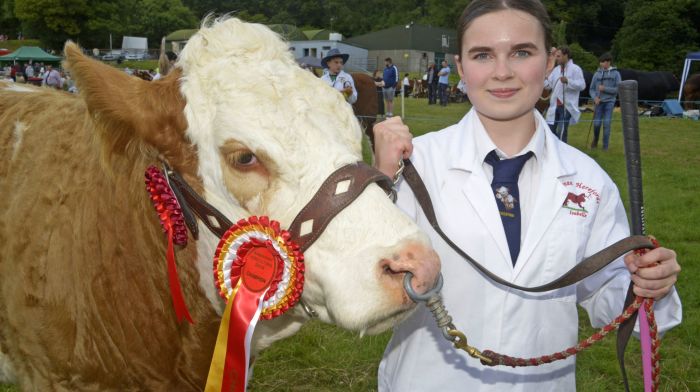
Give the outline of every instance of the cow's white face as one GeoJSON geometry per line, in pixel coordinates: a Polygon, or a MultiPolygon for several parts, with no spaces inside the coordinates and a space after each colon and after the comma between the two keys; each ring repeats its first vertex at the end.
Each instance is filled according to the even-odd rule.
{"type": "MultiPolygon", "coordinates": [[[[188,42],[177,64],[182,70],[182,92],[186,99],[187,134],[197,147],[200,175],[204,184],[206,199],[233,221],[252,215],[266,215],[287,227],[327,177],[340,166],[361,160],[361,130],[352,112],[339,93],[322,83],[310,73],[299,68],[284,42],[264,26],[229,19],[204,28],[188,42]]],[[[319,313],[322,319],[346,328],[371,332],[381,332],[406,314],[414,306],[402,289],[403,272],[411,270],[416,276],[414,284],[421,293],[433,282],[439,269],[439,263],[426,238],[412,221],[397,209],[378,186],[372,184],[358,199],[331,221],[324,233],[305,254],[307,267],[304,300],[319,313]]],[[[198,244],[202,286],[219,312],[223,311],[223,304],[216,295],[211,277],[211,259],[218,240],[203,228],[198,244]]]]}

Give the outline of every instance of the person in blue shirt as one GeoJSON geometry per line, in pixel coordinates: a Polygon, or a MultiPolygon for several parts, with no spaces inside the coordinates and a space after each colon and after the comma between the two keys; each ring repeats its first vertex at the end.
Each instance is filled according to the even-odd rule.
{"type": "Polygon", "coordinates": [[[612,57],[610,53],[605,53],[599,57],[599,67],[592,79],[589,90],[590,95],[594,100],[595,106],[593,123],[594,137],[590,148],[596,148],[598,143],[600,133],[601,121],[604,129],[603,138],[603,150],[607,152],[609,145],[609,141],[611,129],[611,124],[612,114],[616,100],[618,85],[621,80],[621,76],[617,69],[611,65],[612,61],[612,57]]]}
{"type": "Polygon", "coordinates": [[[393,102],[395,94],[395,89],[398,83],[399,77],[398,69],[393,63],[391,58],[387,57],[385,60],[385,68],[383,74],[383,80],[384,84],[383,89],[386,113],[386,117],[393,117],[393,102]]]}
{"type": "Polygon", "coordinates": [[[439,76],[438,84],[440,101],[441,106],[447,106],[449,95],[448,97],[449,77],[451,71],[446,60],[443,60],[441,64],[442,66],[438,74],[439,76]]]}

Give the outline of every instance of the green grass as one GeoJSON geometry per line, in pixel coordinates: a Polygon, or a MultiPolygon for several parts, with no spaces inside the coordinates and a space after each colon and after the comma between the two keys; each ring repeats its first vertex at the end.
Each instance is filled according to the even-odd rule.
{"type": "MultiPolygon", "coordinates": [[[[644,192],[648,232],[655,235],[663,245],[675,249],[683,269],[677,284],[684,307],[684,324],[666,333],[662,343],[662,378],[661,391],[700,391],[700,313],[700,286],[696,282],[700,281],[700,244],[697,226],[700,216],[696,193],[700,188],[700,122],[665,118],[640,118],[641,145],[643,157],[644,192]]],[[[249,391],[257,392],[280,391],[376,391],[377,366],[391,333],[360,338],[356,334],[317,322],[310,322],[295,336],[279,342],[258,357],[249,391]]],[[[613,335],[578,356],[577,377],[578,391],[620,391],[622,387],[617,363],[613,335]]],[[[594,157],[619,185],[624,200],[628,197],[619,113],[615,114],[610,148],[608,152],[586,149],[591,113],[583,115],[582,122],[570,128],[569,143],[594,157]]],[[[466,112],[469,104],[453,104],[445,108],[436,105],[428,106],[424,99],[406,99],[404,120],[416,136],[457,122],[466,112]]],[[[642,391],[638,343],[633,339],[629,346],[626,361],[633,391],[642,391]]],[[[590,336],[593,331],[582,311],[580,326],[580,338],[590,336]]],[[[13,388],[0,387],[0,392],[15,392],[13,388]]],[[[400,101],[397,102],[396,114],[400,113],[400,101]]],[[[470,342],[478,347],[480,342],[470,342]]]]}
{"type": "Polygon", "coordinates": [[[139,61],[131,60],[124,60],[120,65],[115,61],[107,62],[109,63],[117,68],[123,69],[124,68],[136,69],[145,70],[155,70],[158,66],[158,60],[143,60],[139,61]]]}

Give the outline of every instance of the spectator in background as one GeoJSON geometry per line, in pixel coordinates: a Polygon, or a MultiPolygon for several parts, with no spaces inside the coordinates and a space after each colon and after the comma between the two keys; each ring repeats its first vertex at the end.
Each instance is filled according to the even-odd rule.
{"type": "Polygon", "coordinates": [[[426,79],[428,91],[428,104],[431,105],[437,103],[437,89],[439,76],[438,75],[438,70],[434,62],[430,62],[426,74],[427,78],[426,79]]]}
{"type": "Polygon", "coordinates": [[[590,148],[597,148],[600,133],[601,121],[604,129],[603,138],[603,150],[607,152],[609,145],[609,141],[611,130],[611,120],[617,94],[618,86],[621,80],[621,76],[615,67],[612,66],[612,57],[610,53],[605,53],[599,57],[599,67],[592,79],[589,90],[590,95],[594,100],[594,118],[593,123],[594,137],[590,148]]]}
{"type": "Polygon", "coordinates": [[[330,50],[327,54],[321,61],[321,63],[324,69],[324,74],[320,78],[330,86],[342,93],[346,101],[350,104],[354,104],[357,100],[357,91],[352,76],[344,71],[342,70],[343,66],[348,59],[350,55],[341,53],[338,49],[335,48],[330,50]]]}
{"type": "Polygon", "coordinates": [[[33,78],[34,76],[34,68],[32,64],[30,63],[28,63],[25,68],[24,71],[24,75],[25,83],[27,83],[29,82],[29,78],[33,78]]]}
{"type": "Polygon", "coordinates": [[[51,64],[46,65],[46,71],[43,84],[45,86],[57,89],[62,89],[62,79],[60,74],[58,70],[55,70],[51,64]]]}
{"type": "Polygon", "coordinates": [[[378,107],[377,114],[381,115],[385,114],[384,102],[383,97],[383,88],[384,84],[381,70],[377,69],[373,75],[374,82],[377,89],[377,99],[378,107]]]}
{"type": "Polygon", "coordinates": [[[562,47],[558,49],[554,48],[555,58],[556,65],[552,69],[545,80],[544,88],[552,90],[550,97],[550,106],[547,112],[546,118],[551,130],[564,142],[567,143],[568,130],[569,124],[575,124],[581,116],[578,107],[579,95],[580,91],[584,90],[586,85],[581,68],[573,62],[570,51],[568,47],[562,47]]]}
{"type": "Polygon", "coordinates": [[[447,106],[449,98],[448,94],[449,80],[449,76],[451,71],[446,60],[443,60],[441,64],[442,66],[438,74],[439,75],[438,86],[440,98],[440,102],[441,106],[447,106]]]}
{"type": "Polygon", "coordinates": [[[404,96],[408,96],[411,92],[409,76],[408,72],[407,74],[406,72],[402,81],[402,88],[403,94],[404,96]]]}
{"type": "Polygon", "coordinates": [[[393,63],[391,58],[387,57],[385,60],[385,68],[383,72],[383,92],[385,104],[386,113],[386,117],[393,117],[393,102],[395,95],[395,89],[398,83],[399,77],[398,69],[393,63]]]}
{"type": "Polygon", "coordinates": [[[12,82],[16,82],[16,76],[18,71],[19,65],[17,64],[13,64],[10,69],[10,78],[14,81],[12,82]]]}

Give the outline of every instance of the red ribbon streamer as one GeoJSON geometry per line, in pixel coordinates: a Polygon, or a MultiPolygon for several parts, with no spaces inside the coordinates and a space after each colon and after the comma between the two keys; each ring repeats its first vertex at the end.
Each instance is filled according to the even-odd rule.
{"type": "Polygon", "coordinates": [[[247,289],[244,284],[241,284],[237,293],[233,300],[230,323],[228,333],[228,342],[226,352],[226,357],[223,375],[221,391],[245,391],[247,378],[248,360],[250,353],[250,341],[246,338],[242,338],[252,333],[259,316],[260,304],[265,291],[254,293],[247,289]]]}
{"type": "Polygon", "coordinates": [[[181,286],[179,281],[175,259],[173,235],[173,230],[169,218],[166,218],[168,243],[167,254],[168,275],[172,301],[174,306],[178,322],[181,323],[183,319],[187,319],[190,324],[194,323],[185,302],[181,286]]]}

